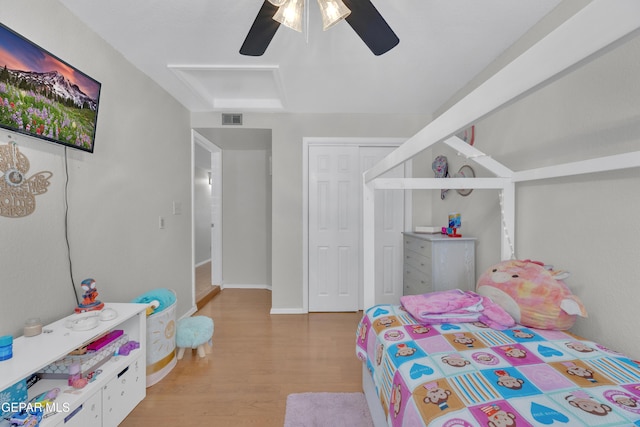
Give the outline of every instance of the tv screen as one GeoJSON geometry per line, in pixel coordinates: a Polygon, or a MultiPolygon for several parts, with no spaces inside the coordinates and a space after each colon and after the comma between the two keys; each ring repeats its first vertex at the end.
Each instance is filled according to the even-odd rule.
{"type": "Polygon", "coordinates": [[[93,153],[101,84],[97,81],[18,34],[0,23],[0,127],[9,130],[93,153]]]}

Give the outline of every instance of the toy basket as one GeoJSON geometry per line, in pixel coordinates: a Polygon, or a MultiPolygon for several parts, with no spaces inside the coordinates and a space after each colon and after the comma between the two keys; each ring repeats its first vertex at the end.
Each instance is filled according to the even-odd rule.
{"type": "Polygon", "coordinates": [[[165,289],[156,289],[146,293],[135,299],[133,302],[144,303],[149,303],[159,301],[160,305],[153,314],[147,316],[146,341],[147,345],[146,360],[146,386],[149,387],[155,384],[165,377],[173,368],[177,364],[176,351],[176,311],[177,299],[173,290],[165,289]]]}

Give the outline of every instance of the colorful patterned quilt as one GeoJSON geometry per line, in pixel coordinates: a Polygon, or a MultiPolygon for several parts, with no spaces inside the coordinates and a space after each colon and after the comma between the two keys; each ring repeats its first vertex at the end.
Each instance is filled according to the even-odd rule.
{"type": "Polygon", "coordinates": [[[444,427],[509,426],[640,426],[640,363],[596,343],[562,331],[540,330],[518,326],[502,331],[494,330],[479,322],[454,324],[421,325],[400,306],[378,305],[367,310],[358,327],[356,342],[356,354],[367,366],[372,375],[376,390],[390,426],[440,426],[444,427]]]}

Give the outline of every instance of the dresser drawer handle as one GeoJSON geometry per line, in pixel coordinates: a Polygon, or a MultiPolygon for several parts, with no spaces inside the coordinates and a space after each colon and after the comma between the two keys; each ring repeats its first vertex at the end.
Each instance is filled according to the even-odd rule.
{"type": "Polygon", "coordinates": [[[127,367],[123,369],[120,373],[117,374],[118,379],[119,378],[128,371],[129,367],[127,365],[127,367]]]}

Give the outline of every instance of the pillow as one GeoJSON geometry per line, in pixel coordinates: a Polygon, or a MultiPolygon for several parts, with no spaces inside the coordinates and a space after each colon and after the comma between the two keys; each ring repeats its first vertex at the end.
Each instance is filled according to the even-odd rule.
{"type": "Polygon", "coordinates": [[[133,299],[131,302],[134,303],[153,304],[154,307],[153,314],[160,312],[174,304],[176,302],[176,298],[175,294],[172,290],[163,288],[158,288],[149,291],[133,299]]]}
{"type": "Polygon", "coordinates": [[[489,297],[511,315],[518,324],[539,329],[564,330],[571,328],[574,324],[577,316],[587,317],[587,313],[580,299],[573,294],[561,279],[567,277],[567,273],[554,271],[546,268],[540,263],[527,260],[508,260],[492,266],[478,278],[476,289],[477,294],[489,297]]]}

